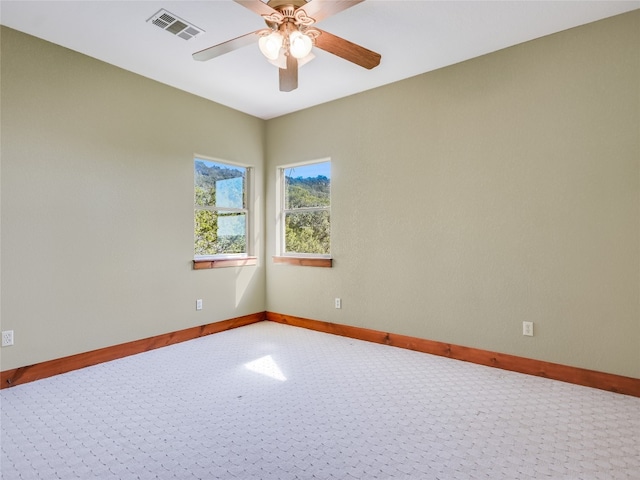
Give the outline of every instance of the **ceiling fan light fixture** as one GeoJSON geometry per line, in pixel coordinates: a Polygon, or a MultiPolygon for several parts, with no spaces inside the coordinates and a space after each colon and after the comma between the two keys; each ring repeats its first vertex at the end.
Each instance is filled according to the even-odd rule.
{"type": "Polygon", "coordinates": [[[283,44],[283,36],[278,32],[273,32],[267,35],[259,37],[259,47],[264,56],[271,60],[276,60],[278,57],[283,44]]]}
{"type": "Polygon", "coordinates": [[[289,51],[295,58],[300,59],[306,57],[311,52],[313,45],[311,38],[298,30],[292,32],[289,36],[289,51]]]}
{"type": "Polygon", "coordinates": [[[260,50],[270,63],[278,66],[279,88],[281,92],[291,92],[298,87],[298,69],[314,57],[311,52],[314,46],[367,69],[373,68],[380,64],[381,55],[349,41],[314,27],[316,22],[362,2],[364,0],[232,0],[262,17],[267,27],[196,52],[192,55],[194,60],[200,61],[209,60],[255,42],[257,36],[260,50]]]}

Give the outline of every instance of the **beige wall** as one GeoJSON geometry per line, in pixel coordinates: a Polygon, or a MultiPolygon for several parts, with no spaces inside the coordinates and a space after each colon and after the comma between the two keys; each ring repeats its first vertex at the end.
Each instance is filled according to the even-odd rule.
{"type": "Polygon", "coordinates": [[[634,12],[535,41],[345,99],[264,122],[25,35],[2,28],[1,328],[15,330],[16,346],[2,349],[2,370],[267,309],[276,312],[411,335],[640,378],[640,56],[640,12],[634,12]],[[192,157],[194,152],[257,166],[257,242],[260,267],[192,271],[192,157]],[[272,265],[275,165],[328,157],[333,160],[332,269],[272,265]],[[521,336],[521,321],[535,321],[536,337],[521,336]],[[195,298],[204,298],[204,311],[195,312],[195,298]],[[343,298],[343,309],[333,309],[333,297],[343,298]]]}
{"type": "Polygon", "coordinates": [[[7,28],[2,28],[2,105],[2,167],[1,310],[2,329],[14,329],[16,345],[2,349],[2,370],[264,310],[264,266],[193,271],[193,153],[197,153],[256,166],[258,255],[262,255],[264,121],[224,107],[7,28]],[[205,309],[196,313],[195,300],[202,297],[205,309]]]}
{"type": "MultiPolygon", "coordinates": [[[[332,269],[306,268],[267,264],[267,308],[271,311],[404,334],[640,378],[640,39],[639,11],[567,31],[368,92],[267,122],[267,220],[273,217],[275,165],[332,156],[332,269]],[[522,321],[535,321],[535,337],[522,337],[522,321]],[[333,297],[342,297],[343,309],[333,308],[333,297]]],[[[275,252],[272,221],[267,221],[267,256],[275,252]]]]}

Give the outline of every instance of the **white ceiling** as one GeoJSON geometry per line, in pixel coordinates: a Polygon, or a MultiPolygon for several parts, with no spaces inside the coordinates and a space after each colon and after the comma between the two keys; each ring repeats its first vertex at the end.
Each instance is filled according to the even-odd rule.
{"type": "Polygon", "coordinates": [[[265,27],[261,17],[231,0],[130,1],[104,0],[64,1],[0,0],[0,23],[158,81],[263,119],[268,119],[417,75],[559,31],[639,8],[640,1],[595,0],[545,1],[537,0],[495,1],[367,0],[318,23],[318,27],[382,54],[381,64],[373,70],[366,70],[331,54],[315,49],[316,58],[299,70],[299,89],[288,93],[278,91],[278,69],[266,61],[256,46],[251,45],[206,62],[195,62],[191,53],[265,27]],[[162,7],[206,32],[186,42],[146,21],[162,7]]]}

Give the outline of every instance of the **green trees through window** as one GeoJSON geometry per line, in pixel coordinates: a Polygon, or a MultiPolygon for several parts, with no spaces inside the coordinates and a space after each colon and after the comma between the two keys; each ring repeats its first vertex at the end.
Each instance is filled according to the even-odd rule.
{"type": "Polygon", "coordinates": [[[248,216],[247,205],[247,168],[196,158],[194,164],[195,206],[195,256],[202,256],[238,254],[247,254],[247,220],[248,216]]]}
{"type": "Polygon", "coordinates": [[[283,210],[284,226],[283,238],[284,242],[283,254],[297,254],[330,255],[330,162],[322,162],[281,169],[284,194],[283,210]]]}
{"type": "MultiPolygon", "coordinates": [[[[246,256],[248,252],[248,223],[249,214],[247,200],[250,168],[195,157],[194,162],[194,252],[196,257],[215,256],[246,256]]],[[[279,168],[282,194],[280,231],[281,241],[280,252],[285,255],[329,256],[330,252],[330,240],[331,170],[329,160],[292,167],[279,168]]]]}

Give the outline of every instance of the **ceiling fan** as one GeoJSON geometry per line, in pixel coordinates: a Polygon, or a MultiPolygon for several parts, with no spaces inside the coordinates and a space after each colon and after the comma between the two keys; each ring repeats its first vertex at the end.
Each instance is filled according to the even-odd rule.
{"type": "Polygon", "coordinates": [[[194,60],[205,61],[230,52],[258,41],[260,49],[267,59],[279,67],[279,90],[288,93],[298,87],[298,67],[314,57],[311,51],[314,46],[368,69],[372,69],[380,63],[381,55],[344,39],[312,26],[317,22],[362,2],[364,0],[312,0],[307,3],[305,0],[270,0],[266,3],[260,0],[233,0],[264,18],[268,28],[255,31],[197,52],[193,54],[194,60]]]}

